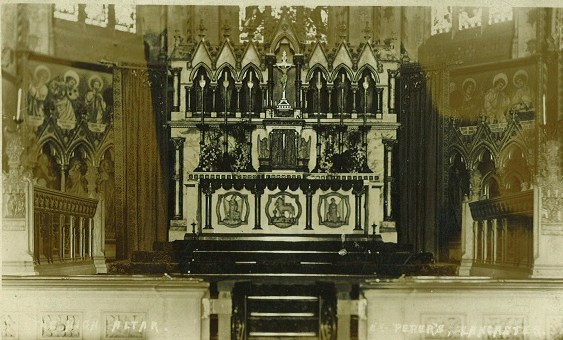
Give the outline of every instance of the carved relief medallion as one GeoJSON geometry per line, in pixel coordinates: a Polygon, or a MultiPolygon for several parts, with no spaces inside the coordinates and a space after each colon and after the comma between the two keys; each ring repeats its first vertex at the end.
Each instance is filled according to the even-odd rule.
{"type": "Polygon", "coordinates": [[[217,202],[216,211],[219,224],[231,227],[236,227],[248,224],[249,206],[247,195],[244,195],[237,192],[229,192],[225,194],[219,194],[217,202]]]}
{"type": "Polygon", "coordinates": [[[320,195],[318,207],[318,213],[320,224],[332,228],[336,228],[349,223],[350,208],[348,196],[334,192],[324,195],[320,195]]]}
{"type": "Polygon", "coordinates": [[[299,201],[299,196],[285,192],[281,192],[276,194],[268,196],[268,200],[266,206],[266,213],[269,224],[274,225],[280,228],[287,228],[298,223],[299,218],[301,214],[301,205],[299,201]]]}

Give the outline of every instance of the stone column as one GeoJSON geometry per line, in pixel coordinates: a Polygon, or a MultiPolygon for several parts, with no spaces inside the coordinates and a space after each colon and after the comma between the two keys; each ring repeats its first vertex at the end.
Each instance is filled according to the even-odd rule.
{"type": "Polygon", "coordinates": [[[2,267],[2,273],[6,275],[35,275],[33,253],[34,255],[34,238],[33,191],[32,183],[23,176],[21,165],[21,155],[24,150],[22,132],[18,126],[17,131],[12,131],[6,126],[3,131],[6,137],[5,154],[8,165],[8,172],[2,172],[2,221],[1,225],[2,231],[1,245],[2,267]]]}
{"type": "Polygon", "coordinates": [[[377,99],[377,104],[376,113],[378,114],[382,114],[383,110],[383,91],[384,89],[380,87],[376,87],[377,99]]]}
{"type": "Polygon", "coordinates": [[[96,192],[96,181],[98,174],[98,168],[93,164],[89,164],[86,174],[86,178],[88,183],[88,197],[98,199],[96,211],[93,218],[87,220],[87,224],[91,227],[91,232],[90,236],[92,240],[91,244],[93,249],[90,249],[96,271],[96,273],[107,273],[107,268],[105,262],[105,227],[107,213],[105,210],[105,203],[104,192],[100,193],[96,192]]]}
{"type": "Polygon", "coordinates": [[[483,232],[482,235],[482,261],[483,263],[487,263],[489,261],[488,254],[489,247],[488,243],[489,233],[488,226],[489,224],[488,220],[483,220],[482,223],[483,232]]]}
{"type": "Polygon", "coordinates": [[[492,220],[492,227],[491,225],[492,231],[492,257],[491,262],[496,265],[498,258],[497,260],[498,244],[498,222],[496,218],[492,220]]]}
{"type": "Polygon", "coordinates": [[[389,221],[393,220],[392,198],[394,179],[392,171],[392,160],[393,148],[397,141],[390,139],[383,139],[384,149],[384,214],[384,220],[389,221]]]}
{"type": "Polygon", "coordinates": [[[477,222],[474,222],[472,217],[469,205],[469,199],[466,198],[462,204],[462,210],[461,214],[462,220],[462,232],[461,239],[462,257],[459,272],[459,276],[469,276],[474,260],[476,252],[475,248],[476,244],[477,222]]]}
{"type": "Polygon", "coordinates": [[[183,170],[184,144],[186,139],[182,137],[175,137],[171,138],[174,149],[174,171],[173,175],[174,185],[174,211],[173,220],[181,220],[183,217],[183,170]]]}
{"type": "Polygon", "coordinates": [[[352,302],[350,294],[352,288],[349,283],[336,283],[337,295],[337,340],[346,340],[350,338],[350,323],[352,311],[352,302]]]}
{"type": "Polygon", "coordinates": [[[302,108],[301,91],[301,83],[302,85],[301,76],[301,69],[304,62],[304,56],[302,55],[294,55],[293,57],[293,61],[296,66],[295,95],[296,105],[295,109],[301,110],[300,109],[302,108]]]}
{"type": "Polygon", "coordinates": [[[261,184],[257,183],[256,184],[252,193],[254,194],[255,200],[255,207],[254,211],[255,217],[255,225],[253,229],[257,230],[261,230],[261,210],[262,212],[261,203],[261,198],[264,193],[264,188],[261,184]]]}
{"type": "Polygon", "coordinates": [[[181,92],[181,85],[180,80],[182,67],[176,67],[172,69],[173,83],[174,89],[173,104],[172,111],[176,112],[180,110],[181,92]]]}
{"type": "Polygon", "coordinates": [[[316,191],[313,187],[312,189],[310,182],[304,190],[303,190],[306,196],[306,221],[305,230],[313,230],[312,223],[312,216],[313,210],[312,197],[316,191]]]}
{"type": "Polygon", "coordinates": [[[272,109],[275,105],[273,101],[273,94],[275,82],[274,79],[274,65],[276,62],[276,56],[273,54],[268,54],[265,58],[266,66],[267,64],[268,77],[267,86],[268,84],[267,101],[268,99],[267,107],[272,109]]]}
{"type": "Polygon", "coordinates": [[[354,230],[362,230],[362,203],[361,205],[362,196],[365,192],[363,185],[361,187],[353,189],[353,193],[355,196],[355,225],[354,230]]]}
{"type": "Polygon", "coordinates": [[[388,113],[391,114],[395,113],[395,95],[396,77],[398,73],[398,70],[396,70],[388,69],[388,99],[387,97],[388,103],[388,113]]]}
{"type": "Polygon", "coordinates": [[[191,87],[187,85],[185,87],[184,85],[185,101],[185,110],[184,110],[186,119],[187,117],[192,117],[191,104],[191,87]]]}
{"type": "Polygon", "coordinates": [[[208,183],[203,190],[205,194],[205,224],[204,229],[213,229],[212,226],[212,195],[214,192],[214,190],[211,183],[208,183]]]}
{"type": "MultiPolygon", "coordinates": [[[[322,136],[323,127],[318,123],[312,126],[316,133],[316,163],[314,168],[311,173],[320,173],[321,171],[321,161],[322,155],[321,157],[322,136]]],[[[319,116],[320,112],[317,112],[317,116],[319,116]]]]}
{"type": "Polygon", "coordinates": [[[235,282],[227,281],[221,281],[217,283],[218,297],[214,302],[213,310],[218,316],[218,339],[231,339],[231,321],[233,305],[232,304],[232,290],[235,282]]]}

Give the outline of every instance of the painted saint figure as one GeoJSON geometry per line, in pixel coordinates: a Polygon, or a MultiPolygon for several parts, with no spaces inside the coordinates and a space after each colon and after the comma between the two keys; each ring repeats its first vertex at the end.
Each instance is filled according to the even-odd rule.
{"type": "Polygon", "coordinates": [[[45,65],[40,65],[36,67],[34,72],[34,76],[33,80],[30,85],[28,91],[28,98],[27,102],[28,110],[28,114],[37,117],[44,117],[45,113],[44,108],[44,103],[49,91],[47,85],[47,84],[51,77],[50,71],[45,65]]]}
{"type": "Polygon", "coordinates": [[[89,87],[90,89],[87,93],[85,97],[85,102],[88,114],[88,121],[99,124],[103,123],[104,116],[106,109],[106,103],[101,93],[103,85],[102,79],[99,76],[95,75],[89,78],[89,87]]]}
{"type": "Polygon", "coordinates": [[[528,75],[526,71],[522,70],[518,70],[513,77],[513,83],[516,89],[512,97],[511,101],[511,105],[512,109],[519,111],[526,111],[530,110],[533,106],[533,94],[528,84],[528,75]]]}
{"type": "Polygon", "coordinates": [[[55,108],[58,115],[58,119],[62,121],[75,122],[76,120],[75,112],[73,103],[78,97],[78,92],[79,76],[75,71],[69,70],[64,75],[63,80],[57,79],[50,83],[50,90],[53,95],[55,108]]]}
{"type": "Polygon", "coordinates": [[[510,104],[510,97],[503,91],[506,87],[507,83],[507,77],[505,73],[499,73],[494,77],[493,82],[493,87],[488,90],[485,94],[484,103],[484,107],[485,115],[492,120],[498,122],[505,122],[506,120],[505,114],[510,104]]]}
{"type": "Polygon", "coordinates": [[[477,102],[476,93],[476,81],[472,78],[468,78],[463,81],[462,86],[462,94],[460,111],[462,117],[472,122],[476,121],[479,116],[479,110],[477,102]]]}

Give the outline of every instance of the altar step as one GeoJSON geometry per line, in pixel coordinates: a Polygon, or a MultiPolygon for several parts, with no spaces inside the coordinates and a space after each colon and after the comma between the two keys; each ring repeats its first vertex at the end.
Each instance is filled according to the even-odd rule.
{"type": "Polygon", "coordinates": [[[166,242],[160,242],[153,245],[153,251],[134,251],[131,256],[132,259],[116,261],[111,261],[107,263],[108,273],[113,274],[126,274],[159,275],[169,273],[177,273],[178,271],[179,260],[181,251],[178,247],[178,244],[166,242]]]}
{"type": "Polygon", "coordinates": [[[233,329],[244,330],[238,333],[239,339],[243,332],[244,339],[252,340],[293,339],[307,340],[320,338],[322,304],[329,300],[334,304],[336,300],[333,285],[266,285],[241,283],[235,286],[233,303],[236,309],[244,312],[244,318],[234,319],[233,329]]]}
{"type": "Polygon", "coordinates": [[[307,274],[376,275],[386,277],[393,277],[411,273],[413,269],[433,262],[431,253],[413,253],[408,247],[369,240],[341,241],[337,238],[332,240],[315,241],[309,240],[280,241],[270,240],[245,240],[199,239],[180,241],[175,242],[183,242],[184,252],[179,262],[179,269],[182,273],[193,274],[307,274]]]}

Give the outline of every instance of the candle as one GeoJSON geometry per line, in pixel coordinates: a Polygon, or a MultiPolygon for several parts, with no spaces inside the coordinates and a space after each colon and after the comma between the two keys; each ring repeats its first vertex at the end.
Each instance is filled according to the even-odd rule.
{"type": "Polygon", "coordinates": [[[321,81],[321,76],[319,71],[317,74],[317,82],[320,83],[321,81]]]}
{"type": "Polygon", "coordinates": [[[547,125],[547,121],[546,106],[546,97],[547,96],[543,95],[543,104],[542,108],[543,110],[542,119],[542,123],[543,125],[547,125]]]}
{"type": "Polygon", "coordinates": [[[18,120],[18,122],[21,118],[21,106],[22,94],[22,90],[20,87],[18,90],[17,107],[16,116],[16,120],[18,120]]]}
{"type": "Polygon", "coordinates": [[[253,72],[250,72],[250,81],[253,81],[253,72]]]}

